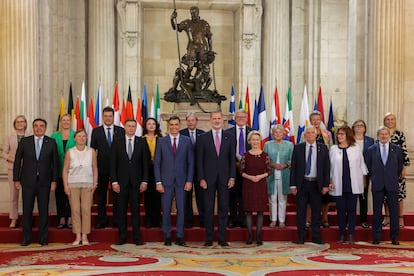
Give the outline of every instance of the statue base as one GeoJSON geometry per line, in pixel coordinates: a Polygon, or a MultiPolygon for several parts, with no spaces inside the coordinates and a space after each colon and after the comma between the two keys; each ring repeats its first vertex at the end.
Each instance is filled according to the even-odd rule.
{"type": "Polygon", "coordinates": [[[196,91],[188,89],[189,90],[178,90],[171,87],[164,95],[164,100],[171,102],[179,103],[188,102],[193,105],[197,103],[205,102],[210,103],[216,103],[220,105],[222,101],[228,99],[224,96],[219,94],[217,90],[203,89],[205,90],[196,91]]]}

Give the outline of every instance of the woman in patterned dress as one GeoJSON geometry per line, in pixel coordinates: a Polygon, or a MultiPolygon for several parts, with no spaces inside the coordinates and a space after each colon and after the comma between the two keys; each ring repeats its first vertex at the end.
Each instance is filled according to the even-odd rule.
{"type": "Polygon", "coordinates": [[[268,209],[267,202],[267,183],[266,179],[269,175],[271,170],[269,155],[261,149],[261,134],[257,131],[251,131],[248,135],[247,140],[251,147],[251,149],[242,156],[240,163],[240,171],[243,178],[242,190],[243,200],[243,204],[246,216],[246,221],[248,232],[248,238],[246,244],[252,244],[252,213],[257,211],[256,236],[256,241],[257,245],[263,245],[262,238],[263,212],[268,209]]]}

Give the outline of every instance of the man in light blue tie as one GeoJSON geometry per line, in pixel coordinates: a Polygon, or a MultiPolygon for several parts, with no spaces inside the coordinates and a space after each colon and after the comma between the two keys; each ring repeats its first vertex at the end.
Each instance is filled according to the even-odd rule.
{"type": "Polygon", "coordinates": [[[399,221],[398,217],[399,215],[398,206],[399,178],[401,175],[403,167],[403,159],[402,152],[399,146],[389,142],[391,136],[390,131],[386,126],[380,126],[377,132],[377,135],[379,142],[368,148],[367,153],[366,164],[371,175],[372,183],[373,207],[373,224],[372,228],[373,242],[376,245],[380,243],[382,236],[382,207],[384,200],[384,196],[386,196],[389,208],[390,224],[390,238],[393,245],[398,245],[399,221]]]}

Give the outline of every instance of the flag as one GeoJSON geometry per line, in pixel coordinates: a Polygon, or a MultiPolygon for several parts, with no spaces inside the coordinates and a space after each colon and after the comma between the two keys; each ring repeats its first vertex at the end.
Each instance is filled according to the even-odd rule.
{"type": "Polygon", "coordinates": [[[325,125],[326,121],[325,122],[324,111],[324,106],[323,101],[322,90],[321,86],[320,86],[318,94],[317,110],[321,113],[321,120],[324,125],[325,125]]]}
{"type": "MultiPolygon", "coordinates": [[[[130,85],[129,84],[127,99],[126,103],[125,120],[129,119],[134,117],[133,108],[132,100],[131,89],[130,85]]],[[[124,125],[125,123],[125,121],[124,120],[124,125]]]]}
{"type": "Polygon", "coordinates": [[[247,114],[247,124],[248,126],[252,126],[251,122],[250,105],[249,93],[248,84],[246,88],[245,103],[244,108],[247,114]]]}
{"type": "Polygon", "coordinates": [[[80,106],[80,116],[82,123],[82,127],[86,129],[87,121],[87,112],[86,103],[87,105],[86,98],[86,94],[84,82],[83,80],[82,85],[81,93],[80,106]]]}
{"type": "Polygon", "coordinates": [[[269,130],[269,140],[272,140],[271,131],[272,127],[278,124],[281,124],[280,109],[278,92],[277,85],[275,88],[274,96],[272,100],[270,119],[269,130]]]}
{"type": "Polygon", "coordinates": [[[309,118],[308,100],[306,84],[305,83],[304,90],[301,104],[301,108],[299,118],[298,128],[297,137],[297,143],[300,143],[302,136],[303,133],[305,129],[305,127],[307,127],[309,123],[309,121],[308,116],[309,118]]]}
{"type": "Polygon", "coordinates": [[[74,115],[74,119],[72,127],[72,129],[76,131],[77,130],[83,128],[83,124],[81,119],[80,110],[80,100],[78,96],[76,99],[76,101],[74,115]]]}
{"type": "Polygon", "coordinates": [[[238,109],[243,109],[243,105],[242,100],[242,99],[239,100],[239,104],[238,109]]]}
{"type": "Polygon", "coordinates": [[[261,134],[262,138],[261,146],[263,148],[265,141],[266,143],[269,139],[269,131],[267,117],[265,105],[265,101],[264,94],[263,86],[261,86],[261,89],[259,97],[258,106],[258,124],[259,128],[258,128],[261,134]]]}
{"type": "Polygon", "coordinates": [[[252,125],[252,129],[257,130],[259,130],[259,124],[258,111],[258,107],[256,99],[255,98],[254,105],[253,118],[252,125]]]}
{"type": "Polygon", "coordinates": [[[143,92],[141,102],[141,109],[142,117],[144,121],[148,118],[148,103],[147,96],[146,85],[144,84],[143,92]]]}
{"type": "Polygon", "coordinates": [[[88,137],[88,144],[90,145],[92,130],[97,127],[97,126],[94,119],[95,118],[94,113],[93,102],[91,98],[90,100],[87,116],[87,124],[86,129],[88,137]]]}
{"type": "Polygon", "coordinates": [[[112,107],[114,110],[114,124],[118,126],[120,125],[120,118],[119,101],[118,83],[118,82],[115,83],[114,92],[112,106],[112,107]]]}
{"type": "Polygon", "coordinates": [[[98,91],[96,103],[95,114],[94,120],[95,118],[95,124],[96,126],[100,126],[102,123],[101,108],[102,104],[101,93],[101,87],[99,83],[98,87],[98,91]]]}
{"type": "Polygon", "coordinates": [[[60,118],[65,114],[64,99],[63,95],[62,95],[60,103],[60,105],[58,117],[56,129],[56,131],[59,131],[60,122],[60,118]]]}
{"type": "Polygon", "coordinates": [[[231,97],[229,107],[229,113],[231,116],[231,118],[228,122],[228,128],[234,127],[236,124],[234,119],[235,113],[235,102],[234,89],[234,85],[232,85],[231,92],[231,97]]]}
{"type": "Polygon", "coordinates": [[[74,106],[73,99],[72,84],[70,81],[70,85],[68,99],[67,114],[71,115],[72,117],[73,115],[74,106]]]}
{"type": "Polygon", "coordinates": [[[159,87],[157,82],[156,87],[156,92],[155,109],[155,117],[160,126],[161,126],[161,115],[160,108],[160,104],[159,87]]]}
{"type": "Polygon", "coordinates": [[[128,118],[127,116],[127,112],[125,102],[125,100],[123,100],[122,103],[122,110],[120,116],[120,124],[123,128],[125,125],[126,119],[128,118]]]}
{"type": "Polygon", "coordinates": [[[154,101],[153,97],[151,97],[151,101],[149,113],[150,115],[148,116],[155,118],[156,120],[154,101]]]}
{"type": "Polygon", "coordinates": [[[141,104],[139,97],[137,103],[136,119],[137,123],[137,127],[135,135],[140,137],[141,135],[142,137],[142,133],[143,129],[142,126],[142,121],[141,104]]]}
{"type": "Polygon", "coordinates": [[[292,108],[292,104],[291,89],[289,85],[288,90],[286,104],[285,114],[283,119],[283,123],[285,131],[285,140],[288,140],[295,144],[294,130],[293,113],[292,108]]]}
{"type": "Polygon", "coordinates": [[[316,111],[318,110],[318,105],[316,100],[315,99],[314,106],[313,110],[316,111]]]}
{"type": "Polygon", "coordinates": [[[334,131],[335,133],[334,122],[334,117],[333,113],[332,100],[330,100],[329,115],[327,124],[327,128],[331,133],[332,138],[332,142],[335,143],[335,138],[334,131]]]}

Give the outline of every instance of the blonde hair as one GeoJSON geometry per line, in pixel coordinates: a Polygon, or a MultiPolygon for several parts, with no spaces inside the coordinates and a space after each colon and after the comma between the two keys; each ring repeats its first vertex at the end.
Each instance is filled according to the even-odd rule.
{"type": "Polygon", "coordinates": [[[247,137],[247,141],[250,142],[251,137],[254,135],[258,135],[260,139],[261,140],[262,140],[262,136],[260,132],[255,130],[251,131],[250,131],[247,137]]]}

